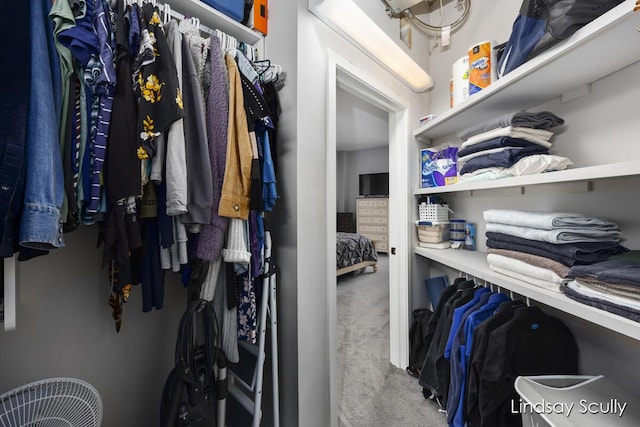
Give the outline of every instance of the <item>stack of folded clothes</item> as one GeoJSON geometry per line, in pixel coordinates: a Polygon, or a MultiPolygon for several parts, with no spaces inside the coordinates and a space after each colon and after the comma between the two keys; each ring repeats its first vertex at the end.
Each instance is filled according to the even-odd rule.
{"type": "Polygon", "coordinates": [[[492,209],[484,212],[488,250],[487,260],[491,269],[495,271],[539,287],[560,292],[563,285],[569,281],[570,268],[577,265],[587,265],[607,260],[611,256],[625,253],[629,250],[618,243],[620,239],[620,232],[616,224],[602,219],[589,217],[576,213],[540,212],[513,210],[492,209]]]}
{"type": "Polygon", "coordinates": [[[640,322],[640,260],[639,251],[632,251],[620,257],[616,255],[609,260],[589,265],[580,265],[572,267],[568,274],[571,281],[561,288],[568,297],[579,302],[640,322]],[[635,257],[623,256],[635,254],[635,257]]]}
{"type": "Polygon", "coordinates": [[[521,112],[511,113],[468,128],[458,135],[463,142],[458,153],[457,167],[460,181],[475,181],[500,178],[512,176],[528,175],[553,170],[563,170],[573,164],[568,158],[548,154],[552,144],[550,140],[553,135],[551,129],[564,123],[563,119],[547,111],[533,113],[529,112],[521,112]]]}

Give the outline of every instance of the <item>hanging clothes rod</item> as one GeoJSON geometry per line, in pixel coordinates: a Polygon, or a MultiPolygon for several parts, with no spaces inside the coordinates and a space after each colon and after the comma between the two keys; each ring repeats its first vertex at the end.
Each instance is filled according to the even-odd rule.
{"type": "MultiPolygon", "coordinates": [[[[504,289],[499,285],[493,283],[484,279],[479,278],[462,271],[458,269],[459,277],[464,277],[468,280],[472,280],[477,283],[478,286],[488,287],[493,293],[494,289],[494,285],[497,289],[497,293],[501,293],[508,290],[509,296],[511,300],[515,300],[513,290],[509,289],[504,289]]],[[[527,306],[530,307],[531,305],[531,301],[529,297],[523,295],[519,295],[519,299],[523,299],[527,306]]]]}
{"type": "Polygon", "coordinates": [[[236,37],[232,36],[221,30],[217,29],[213,29],[201,24],[200,19],[196,17],[191,17],[174,10],[169,4],[158,3],[154,0],[149,2],[159,9],[164,26],[169,23],[171,17],[181,21],[186,21],[192,24],[197,30],[219,38],[223,49],[234,56],[236,55],[236,49],[240,49],[250,61],[254,61],[256,58],[256,53],[252,47],[248,44],[239,42],[236,37]]]}
{"type": "MultiPolygon", "coordinates": [[[[215,36],[216,32],[221,30],[212,29],[200,23],[200,19],[196,17],[190,17],[183,14],[179,12],[174,10],[169,4],[164,4],[159,3],[155,4],[165,17],[168,13],[168,15],[182,21],[189,21],[199,30],[215,36]]],[[[162,22],[164,23],[168,23],[168,19],[162,22]]],[[[227,37],[233,37],[227,34],[227,37]]]]}

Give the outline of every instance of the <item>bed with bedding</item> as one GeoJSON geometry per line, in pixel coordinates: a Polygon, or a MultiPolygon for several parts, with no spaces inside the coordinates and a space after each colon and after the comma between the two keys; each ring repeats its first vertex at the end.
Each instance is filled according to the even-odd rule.
{"type": "Polygon", "coordinates": [[[374,272],[377,272],[377,264],[378,256],[372,243],[368,238],[356,233],[352,233],[338,232],[336,241],[337,269],[337,276],[359,270],[364,271],[368,266],[372,266],[374,272]]]}

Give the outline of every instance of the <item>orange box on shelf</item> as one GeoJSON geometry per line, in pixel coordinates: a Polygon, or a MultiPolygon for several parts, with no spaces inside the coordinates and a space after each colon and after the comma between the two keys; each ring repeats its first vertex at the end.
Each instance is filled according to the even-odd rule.
{"type": "Polygon", "coordinates": [[[253,28],[258,31],[267,36],[268,30],[268,0],[254,0],[253,11],[253,28]]]}

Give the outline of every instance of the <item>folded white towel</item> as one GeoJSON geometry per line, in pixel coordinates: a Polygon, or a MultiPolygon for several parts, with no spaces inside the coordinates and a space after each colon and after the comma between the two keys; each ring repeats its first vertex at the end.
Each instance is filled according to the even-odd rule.
{"type": "Polygon", "coordinates": [[[528,141],[548,148],[552,145],[549,140],[553,134],[553,132],[541,129],[515,127],[509,126],[494,129],[480,134],[475,135],[470,137],[462,143],[461,148],[465,148],[476,144],[496,138],[505,136],[515,138],[523,139],[528,141]]]}
{"type": "Polygon", "coordinates": [[[568,228],[548,230],[495,223],[487,222],[485,228],[487,232],[494,232],[506,234],[526,239],[546,242],[554,244],[586,242],[596,242],[600,241],[615,242],[620,242],[620,232],[616,230],[602,230],[594,228],[568,228]]]}
{"type": "Polygon", "coordinates": [[[564,279],[550,269],[532,265],[520,260],[493,253],[489,253],[487,256],[487,260],[489,264],[514,271],[529,277],[547,282],[562,284],[568,281],[568,279],[564,279]]]}
{"type": "Polygon", "coordinates": [[[490,269],[494,271],[519,280],[537,287],[545,289],[556,292],[561,292],[559,284],[536,279],[514,271],[490,264],[489,265],[490,269]]]}
{"type": "Polygon", "coordinates": [[[553,212],[530,211],[498,209],[485,210],[483,216],[486,222],[504,224],[548,230],[566,228],[585,228],[603,230],[614,230],[618,228],[615,223],[599,218],[589,217],[579,213],[553,212]]]}

